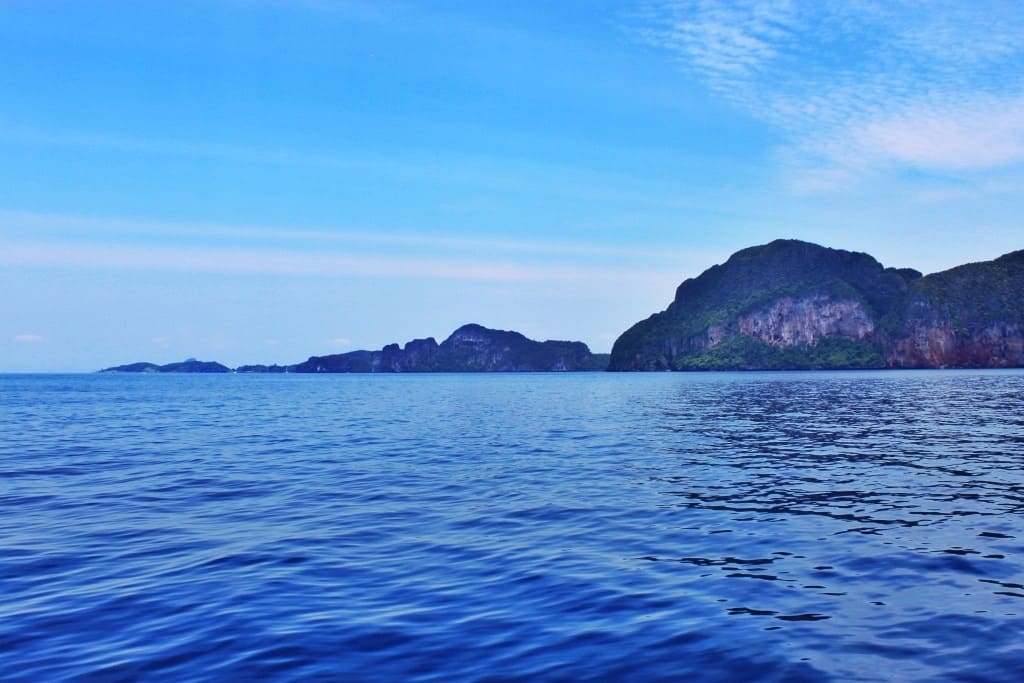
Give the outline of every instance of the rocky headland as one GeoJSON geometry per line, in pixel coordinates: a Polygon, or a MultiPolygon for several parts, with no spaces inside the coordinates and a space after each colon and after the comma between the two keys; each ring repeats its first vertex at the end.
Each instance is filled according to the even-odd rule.
{"type": "Polygon", "coordinates": [[[609,370],[792,369],[829,368],[991,368],[1024,366],[1024,249],[990,261],[969,264],[926,276],[909,268],[886,268],[867,254],[827,248],[798,240],[778,240],[737,252],[725,262],[681,283],[669,308],[633,325],[615,341],[610,360],[609,370]]]}

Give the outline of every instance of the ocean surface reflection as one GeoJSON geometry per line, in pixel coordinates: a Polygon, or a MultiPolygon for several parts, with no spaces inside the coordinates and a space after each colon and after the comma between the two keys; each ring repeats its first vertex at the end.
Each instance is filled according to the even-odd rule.
{"type": "Polygon", "coordinates": [[[0,680],[90,679],[465,680],[748,680],[753,681],[1014,680],[1024,662],[1024,372],[946,372],[333,376],[1,376],[0,388],[0,680]]]}

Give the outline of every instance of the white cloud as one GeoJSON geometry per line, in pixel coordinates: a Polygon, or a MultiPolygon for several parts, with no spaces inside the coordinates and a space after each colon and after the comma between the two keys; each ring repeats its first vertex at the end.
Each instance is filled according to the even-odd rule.
{"type": "Polygon", "coordinates": [[[782,131],[788,139],[781,157],[792,175],[790,185],[798,191],[828,191],[843,174],[850,180],[896,167],[931,172],[972,172],[1024,163],[1024,3],[896,0],[881,2],[826,2],[818,0],[742,0],[731,4],[705,0],[654,0],[632,21],[631,30],[642,40],[667,51],[718,94],[782,131]]]}
{"type": "Polygon", "coordinates": [[[352,341],[348,338],[344,337],[340,337],[331,340],[328,342],[332,345],[340,347],[348,347],[352,345],[352,341]]]}
{"type": "Polygon", "coordinates": [[[855,141],[858,146],[881,159],[928,169],[972,170],[998,167],[1024,160],[1024,96],[1014,100],[983,98],[973,102],[943,107],[921,107],[909,108],[888,118],[868,122],[858,133],[855,141]]]}
{"type": "Polygon", "coordinates": [[[372,232],[347,229],[218,224],[125,219],[0,210],[0,264],[29,267],[134,270],[165,272],[309,276],[339,278],[437,279],[486,283],[578,283],[642,284],[672,279],[721,255],[717,251],[579,242],[372,232]],[[195,244],[197,236],[203,236],[203,245],[195,244]]]}
{"type": "Polygon", "coordinates": [[[18,343],[26,343],[31,344],[44,342],[45,338],[39,335],[33,334],[18,334],[13,337],[13,340],[18,343]]]}

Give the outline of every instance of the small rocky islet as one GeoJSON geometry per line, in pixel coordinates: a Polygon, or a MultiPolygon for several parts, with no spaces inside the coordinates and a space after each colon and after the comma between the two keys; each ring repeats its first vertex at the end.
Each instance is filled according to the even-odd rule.
{"type": "MultiPolygon", "coordinates": [[[[990,261],[967,264],[926,276],[910,268],[886,268],[868,254],[829,248],[797,240],[778,240],[737,252],[727,260],[680,284],[669,307],[632,326],[617,339],[610,354],[596,354],[580,341],[534,341],[517,332],[487,328],[476,324],[462,325],[440,344],[432,336],[371,351],[362,350],[319,356],[291,365],[242,365],[234,373],[539,372],[609,370],[613,371],[1024,367],[1024,249],[990,261]]],[[[167,365],[136,363],[109,368],[100,372],[159,373],[225,373],[233,370],[221,364],[192,359],[167,365]]]]}

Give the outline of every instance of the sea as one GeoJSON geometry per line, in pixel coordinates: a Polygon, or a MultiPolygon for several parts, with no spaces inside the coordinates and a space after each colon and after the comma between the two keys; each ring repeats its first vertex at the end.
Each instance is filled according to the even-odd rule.
{"type": "Polygon", "coordinates": [[[335,375],[0,375],[0,681],[1012,681],[1024,678],[1024,371],[335,375]]]}

